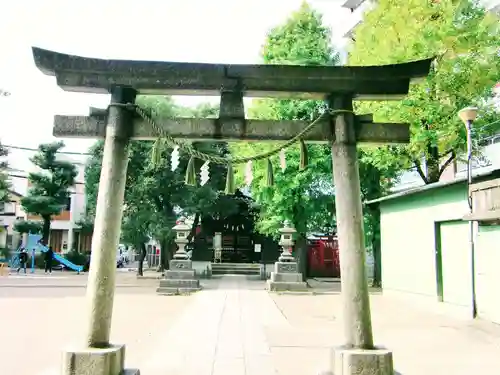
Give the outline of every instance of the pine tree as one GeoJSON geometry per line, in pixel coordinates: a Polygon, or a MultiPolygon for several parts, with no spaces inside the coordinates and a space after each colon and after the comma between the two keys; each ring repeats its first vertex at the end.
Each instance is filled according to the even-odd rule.
{"type": "Polygon", "coordinates": [[[42,242],[47,245],[50,231],[51,217],[60,213],[67,203],[70,198],[70,193],[69,188],[74,185],[77,172],[74,165],[66,161],[57,160],[57,152],[65,146],[63,142],[44,144],[39,145],[37,154],[31,160],[42,172],[30,173],[28,178],[30,185],[27,196],[22,199],[21,203],[25,211],[30,214],[39,216],[43,219],[42,236],[42,242]]]}

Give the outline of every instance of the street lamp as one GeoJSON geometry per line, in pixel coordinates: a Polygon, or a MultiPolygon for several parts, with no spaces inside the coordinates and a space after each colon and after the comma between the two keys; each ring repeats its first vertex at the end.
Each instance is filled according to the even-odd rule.
{"type": "MultiPolygon", "coordinates": [[[[471,215],[473,212],[473,204],[470,186],[472,183],[472,136],[471,132],[473,123],[477,117],[478,109],[475,107],[467,107],[459,111],[458,116],[464,123],[466,128],[467,146],[467,188],[469,211],[471,215]]],[[[476,317],[477,313],[475,280],[475,255],[474,232],[474,221],[470,219],[469,222],[469,239],[471,262],[471,278],[472,300],[473,317],[476,317]]]]}
{"type": "MultiPolygon", "coordinates": [[[[464,123],[466,128],[467,148],[467,179],[469,186],[472,182],[472,135],[471,133],[472,129],[472,125],[476,118],[477,118],[478,108],[474,107],[467,107],[459,111],[458,115],[464,123]]],[[[472,211],[472,201],[469,195],[469,207],[472,211]]]]}
{"type": "Polygon", "coordinates": [[[187,260],[189,257],[185,250],[185,247],[189,242],[187,238],[191,230],[191,227],[185,223],[185,219],[182,218],[177,221],[176,225],[171,229],[176,233],[176,237],[175,241],[178,246],[178,249],[174,255],[173,258],[177,260],[187,260]]]}
{"type": "Polygon", "coordinates": [[[294,243],[293,236],[296,232],[296,230],[291,224],[288,220],[285,220],[283,227],[279,230],[281,234],[281,236],[279,244],[283,249],[282,253],[279,258],[279,262],[294,262],[294,258],[292,254],[292,250],[294,243]]]}

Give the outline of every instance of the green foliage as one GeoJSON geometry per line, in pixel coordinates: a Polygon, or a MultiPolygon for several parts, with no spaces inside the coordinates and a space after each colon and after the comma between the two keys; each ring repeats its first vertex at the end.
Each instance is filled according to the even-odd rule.
{"type": "Polygon", "coordinates": [[[10,187],[9,178],[6,172],[7,166],[7,162],[2,159],[8,155],[8,151],[0,142],[0,204],[4,203],[9,201],[10,197],[9,191],[10,187]]]}
{"type": "Polygon", "coordinates": [[[335,54],[331,46],[331,31],[323,25],[321,14],[311,8],[307,2],[303,2],[299,10],[293,12],[285,23],[274,28],[268,33],[267,40],[262,52],[263,61],[267,64],[274,64],[329,65],[338,62],[338,54],[335,54]]]}
{"type": "Polygon", "coordinates": [[[0,248],[0,259],[3,260],[8,260],[11,256],[11,250],[8,248],[0,248]]]}
{"type": "Polygon", "coordinates": [[[472,105],[480,106],[481,114],[475,124],[475,137],[482,137],[498,130],[498,126],[485,126],[493,117],[493,109],[488,100],[493,85],[500,80],[500,61],[498,53],[500,27],[497,19],[472,1],[443,0],[439,1],[417,0],[400,1],[392,0],[379,0],[375,8],[366,14],[365,20],[356,30],[355,41],[350,57],[350,65],[371,65],[392,64],[433,57],[436,59],[428,78],[411,86],[410,93],[404,100],[392,102],[360,103],[358,109],[365,113],[373,112],[378,121],[410,123],[412,135],[410,145],[403,147],[388,147],[367,152],[372,162],[383,169],[392,166],[400,168],[416,167],[425,183],[437,182],[443,170],[442,163],[444,155],[450,161],[466,147],[464,126],[458,118],[457,113],[461,108],[472,105]],[[427,170],[419,164],[423,154],[425,158],[427,170]]]}
{"type": "Polygon", "coordinates": [[[14,223],[14,230],[20,233],[37,234],[43,233],[42,232],[43,226],[42,222],[38,221],[24,220],[19,220],[14,223]]]}
{"type": "MultiPolygon", "coordinates": [[[[331,226],[333,220],[334,202],[330,150],[327,145],[303,145],[302,150],[300,144],[286,150],[287,167],[284,172],[278,168],[279,161],[277,156],[272,157],[273,168],[269,168],[267,160],[255,162],[253,166],[253,181],[251,187],[252,196],[260,207],[261,212],[257,226],[260,232],[276,236],[285,219],[291,220],[299,232],[303,235],[309,230],[320,230],[331,226]],[[274,180],[274,186],[268,187],[269,180],[274,180]],[[306,155],[310,165],[306,167],[306,155]]],[[[307,3],[303,3],[299,10],[293,13],[284,24],[276,27],[269,32],[262,53],[263,62],[271,64],[335,65],[338,60],[338,56],[331,47],[330,30],[323,25],[321,15],[310,7],[307,3]]],[[[311,121],[319,115],[325,106],[322,102],[309,100],[267,100],[256,100],[250,110],[250,116],[255,118],[285,120],[306,120],[311,121]]],[[[269,150],[277,145],[266,143],[245,143],[231,144],[231,153],[236,156],[250,156],[269,150]]],[[[243,168],[239,168],[237,177],[241,185],[243,179],[243,168]]]]}
{"type": "MultiPolygon", "coordinates": [[[[125,197],[125,206],[122,227],[122,241],[138,249],[152,237],[159,241],[163,252],[162,257],[166,266],[174,246],[173,242],[174,234],[171,230],[180,214],[188,216],[195,215],[201,218],[205,215],[218,214],[226,215],[236,210],[236,204],[230,204],[221,198],[225,197],[220,192],[225,186],[226,166],[210,164],[210,178],[207,184],[200,186],[199,170],[203,162],[194,158],[190,170],[189,182],[196,182],[195,186],[186,186],[185,181],[190,156],[181,152],[179,165],[175,171],[171,170],[170,154],[172,150],[167,148],[164,142],[158,142],[154,148],[152,142],[140,141],[133,141],[130,146],[125,197]],[[155,163],[151,163],[153,151],[155,155],[155,163]]],[[[219,109],[205,103],[192,109],[177,106],[170,97],[153,96],[155,97],[140,97],[136,100],[143,108],[148,109],[160,124],[163,118],[175,117],[216,117],[219,109]]],[[[103,150],[102,142],[97,142],[90,151],[92,155],[86,165],[85,180],[87,194],[88,222],[94,219],[103,150]]],[[[202,152],[223,156],[229,153],[225,142],[196,142],[192,145],[202,152]]]]}
{"type": "Polygon", "coordinates": [[[75,250],[72,250],[67,253],[63,254],[64,258],[76,265],[83,265],[86,263],[87,259],[87,255],[83,253],[81,253],[75,250]]]}
{"type": "Polygon", "coordinates": [[[48,240],[51,216],[60,213],[67,203],[70,198],[69,188],[74,185],[77,172],[75,166],[71,163],[66,161],[58,160],[56,156],[58,151],[65,146],[63,142],[44,144],[39,145],[38,151],[31,160],[33,164],[42,170],[42,172],[30,173],[28,179],[31,185],[29,189],[26,197],[22,198],[21,203],[24,209],[27,213],[40,216],[43,220],[42,239],[44,243],[48,240]]]}

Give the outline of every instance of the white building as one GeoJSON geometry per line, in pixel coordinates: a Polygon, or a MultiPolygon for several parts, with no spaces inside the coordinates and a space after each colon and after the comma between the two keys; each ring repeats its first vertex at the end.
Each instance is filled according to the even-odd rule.
{"type": "Polygon", "coordinates": [[[0,205],[0,248],[12,247],[13,243],[15,248],[20,241],[20,235],[14,231],[13,227],[16,220],[21,220],[25,219],[26,215],[21,206],[20,201],[23,196],[13,190],[9,190],[9,201],[0,205]]]}
{"type": "MultiPolygon", "coordinates": [[[[77,161],[68,157],[67,155],[59,154],[58,158],[70,162],[76,166],[77,170],[76,183],[71,190],[71,195],[65,208],[57,215],[52,217],[49,243],[57,252],[66,252],[72,249],[84,252],[90,249],[92,235],[81,233],[80,229],[77,224],[83,217],[85,213],[84,165],[82,161],[77,161]]],[[[4,226],[7,224],[5,239],[5,244],[10,247],[17,247],[20,241],[13,230],[13,223],[17,220],[40,220],[39,216],[27,215],[22,210],[20,202],[21,198],[26,195],[29,187],[28,172],[37,172],[36,167],[34,165],[30,171],[13,171],[10,178],[13,192],[13,201],[4,208],[10,212],[15,211],[15,215],[10,214],[9,219],[3,218],[4,222],[4,226]]],[[[2,237],[0,234],[0,248],[2,237]]]]}

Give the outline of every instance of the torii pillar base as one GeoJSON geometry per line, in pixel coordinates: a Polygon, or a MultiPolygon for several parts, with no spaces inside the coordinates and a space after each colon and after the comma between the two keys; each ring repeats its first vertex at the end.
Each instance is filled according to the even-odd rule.
{"type": "Polygon", "coordinates": [[[86,348],[82,350],[74,350],[63,352],[63,358],[61,375],[141,375],[138,369],[124,369],[125,355],[125,345],[111,345],[107,348],[86,348]]]}
{"type": "Polygon", "coordinates": [[[317,375],[350,375],[363,374],[386,375],[394,375],[393,359],[392,352],[388,350],[379,348],[370,350],[337,348],[332,352],[331,369],[327,371],[322,371],[317,375]]]}

